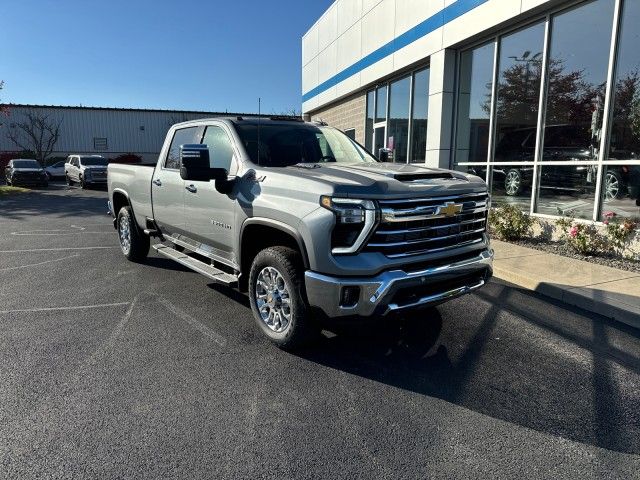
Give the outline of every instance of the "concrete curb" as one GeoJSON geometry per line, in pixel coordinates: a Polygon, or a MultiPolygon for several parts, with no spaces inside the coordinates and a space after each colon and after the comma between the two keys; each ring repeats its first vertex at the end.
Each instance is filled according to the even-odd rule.
{"type": "MultiPolygon", "coordinates": [[[[640,296],[636,296],[633,292],[611,292],[599,287],[608,284],[615,284],[618,280],[607,280],[597,281],[598,270],[605,267],[594,266],[595,274],[592,280],[581,285],[563,283],[563,276],[566,276],[566,264],[576,262],[582,269],[587,262],[571,259],[518,246],[518,256],[501,259],[501,253],[505,254],[506,245],[502,242],[492,241],[493,245],[496,250],[496,259],[494,263],[494,274],[496,278],[580,308],[626,324],[636,328],[640,329],[640,296]],[[542,274],[538,266],[545,261],[563,263],[565,267],[564,271],[551,271],[542,274]],[[517,265],[512,261],[517,258],[517,265]]],[[[619,270],[619,282],[633,282],[640,286],[640,276],[631,272],[619,270]]]]}

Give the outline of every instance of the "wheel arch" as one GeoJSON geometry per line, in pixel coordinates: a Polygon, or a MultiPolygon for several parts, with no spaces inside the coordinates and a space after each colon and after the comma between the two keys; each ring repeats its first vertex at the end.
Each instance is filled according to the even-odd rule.
{"type": "Polygon", "coordinates": [[[284,246],[292,248],[299,252],[302,258],[303,264],[305,269],[309,269],[309,260],[305,244],[303,238],[297,230],[289,225],[275,220],[262,218],[252,218],[245,221],[242,226],[239,242],[239,261],[242,274],[241,288],[245,289],[248,279],[248,273],[253,259],[258,252],[266,248],[274,246],[284,246]]]}

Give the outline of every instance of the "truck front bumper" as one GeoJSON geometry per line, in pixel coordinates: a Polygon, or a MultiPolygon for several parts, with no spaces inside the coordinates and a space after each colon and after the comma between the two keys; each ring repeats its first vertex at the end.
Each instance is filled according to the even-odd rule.
{"type": "Polygon", "coordinates": [[[383,272],[376,276],[363,278],[333,277],[310,271],[305,272],[306,291],[309,304],[320,309],[331,318],[354,316],[368,317],[374,315],[382,316],[395,312],[436,305],[478,289],[487,283],[492,275],[493,250],[487,249],[470,258],[455,262],[416,271],[392,270],[383,272]]]}

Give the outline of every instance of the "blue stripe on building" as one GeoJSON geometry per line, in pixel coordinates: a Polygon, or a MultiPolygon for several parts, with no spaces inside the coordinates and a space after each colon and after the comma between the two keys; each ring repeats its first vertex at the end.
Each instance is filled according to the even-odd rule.
{"type": "Polygon", "coordinates": [[[307,101],[381,60],[398,51],[470,11],[489,0],[457,0],[457,1],[376,50],[311,90],[304,94],[302,98],[303,102],[307,101]]]}

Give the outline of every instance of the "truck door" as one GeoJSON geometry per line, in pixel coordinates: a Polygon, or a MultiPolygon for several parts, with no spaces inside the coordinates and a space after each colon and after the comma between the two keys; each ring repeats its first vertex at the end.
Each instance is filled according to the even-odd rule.
{"type": "MultiPolygon", "coordinates": [[[[219,193],[215,188],[215,182],[185,181],[185,215],[189,234],[196,242],[201,244],[201,248],[208,251],[216,256],[226,259],[229,263],[236,264],[236,260],[233,256],[233,237],[239,233],[234,231],[234,200],[228,195],[219,193]]],[[[211,167],[224,168],[232,174],[236,174],[237,166],[234,158],[236,154],[234,146],[230,136],[223,126],[219,124],[209,124],[206,129],[202,143],[208,145],[211,167]]]]}
{"type": "Polygon", "coordinates": [[[180,145],[200,143],[204,127],[187,127],[175,130],[169,149],[164,159],[160,159],[153,176],[151,186],[154,218],[164,234],[174,236],[184,234],[187,226],[185,217],[184,206],[185,183],[180,176],[180,145]]]}

